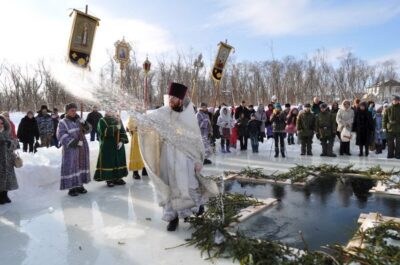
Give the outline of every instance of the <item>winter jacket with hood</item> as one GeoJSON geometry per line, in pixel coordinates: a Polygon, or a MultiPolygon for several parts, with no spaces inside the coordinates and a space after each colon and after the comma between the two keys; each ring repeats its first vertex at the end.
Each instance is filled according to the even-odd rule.
{"type": "Polygon", "coordinates": [[[340,132],[346,127],[349,131],[353,131],[352,130],[354,119],[355,114],[353,109],[349,107],[347,110],[345,109],[344,105],[347,101],[350,105],[350,101],[348,100],[344,100],[341,105],[339,110],[336,116],[336,121],[338,125],[337,127],[337,131],[340,132]]]}
{"type": "Polygon", "coordinates": [[[14,190],[18,189],[18,183],[16,177],[14,166],[15,162],[15,157],[13,153],[17,146],[16,142],[12,139],[10,130],[11,128],[10,124],[4,116],[0,115],[0,119],[3,123],[3,129],[0,133],[0,191],[7,191],[14,190]]]}
{"type": "Polygon", "coordinates": [[[221,108],[220,115],[218,118],[217,124],[219,127],[220,134],[222,135],[223,128],[229,128],[230,130],[231,131],[235,124],[235,122],[231,115],[231,114],[228,108],[224,106],[224,107],[221,108]],[[225,111],[226,109],[226,113],[225,115],[225,111]]]}
{"type": "Polygon", "coordinates": [[[267,117],[265,109],[263,104],[259,104],[257,111],[258,112],[255,112],[256,121],[257,119],[260,123],[260,131],[261,133],[265,133],[265,126],[267,119],[267,117]]]}

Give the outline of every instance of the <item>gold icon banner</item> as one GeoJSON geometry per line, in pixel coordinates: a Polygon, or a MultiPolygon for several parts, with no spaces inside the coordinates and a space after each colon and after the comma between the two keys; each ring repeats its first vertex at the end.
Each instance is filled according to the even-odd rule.
{"type": "Polygon", "coordinates": [[[219,81],[222,79],[224,69],[228,59],[230,53],[234,48],[226,43],[222,42],[220,42],[218,51],[213,68],[212,72],[212,76],[214,80],[219,81]]]}
{"type": "Polygon", "coordinates": [[[74,17],[69,44],[69,48],[68,57],[70,62],[79,66],[85,68],[89,65],[90,60],[96,31],[97,27],[99,24],[100,19],[78,10],[74,9],[74,17]]]}

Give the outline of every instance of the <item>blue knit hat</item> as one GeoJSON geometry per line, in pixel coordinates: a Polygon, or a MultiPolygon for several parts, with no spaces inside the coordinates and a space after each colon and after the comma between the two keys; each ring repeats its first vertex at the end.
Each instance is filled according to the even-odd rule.
{"type": "Polygon", "coordinates": [[[276,109],[280,109],[281,111],[282,108],[280,103],[278,101],[276,104],[275,102],[275,107],[276,109]]]}

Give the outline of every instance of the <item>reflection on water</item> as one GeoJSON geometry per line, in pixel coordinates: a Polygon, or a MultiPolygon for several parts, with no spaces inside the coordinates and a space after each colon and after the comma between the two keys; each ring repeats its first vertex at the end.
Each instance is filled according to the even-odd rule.
{"type": "Polygon", "coordinates": [[[400,205],[400,199],[395,197],[388,197],[370,194],[369,189],[374,185],[374,181],[356,178],[348,179],[322,178],[316,180],[313,184],[305,188],[287,185],[266,184],[266,185],[245,184],[237,182],[229,183],[226,188],[228,191],[251,195],[257,198],[276,198],[281,201],[278,205],[254,217],[239,226],[249,236],[266,239],[279,240],[292,246],[300,248],[305,248],[298,231],[302,231],[307,245],[311,249],[317,249],[321,246],[337,243],[346,244],[357,229],[357,220],[360,213],[379,212],[387,216],[399,217],[398,209],[400,205]]]}

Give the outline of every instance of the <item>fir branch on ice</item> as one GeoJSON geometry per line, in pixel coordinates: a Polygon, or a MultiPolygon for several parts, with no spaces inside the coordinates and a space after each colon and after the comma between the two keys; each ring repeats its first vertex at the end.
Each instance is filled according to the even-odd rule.
{"type": "Polygon", "coordinates": [[[261,179],[268,179],[278,181],[283,181],[290,180],[291,183],[302,182],[306,182],[309,176],[322,177],[357,177],[375,180],[379,180],[393,188],[400,189],[400,178],[395,176],[400,176],[400,171],[396,171],[393,169],[385,172],[379,165],[371,167],[365,170],[359,169],[355,169],[353,164],[341,167],[339,165],[323,164],[318,165],[297,165],[294,167],[290,168],[288,172],[266,175],[261,168],[257,168],[253,169],[249,167],[243,169],[237,172],[229,171],[224,172],[225,175],[234,175],[248,178],[261,179]]]}

